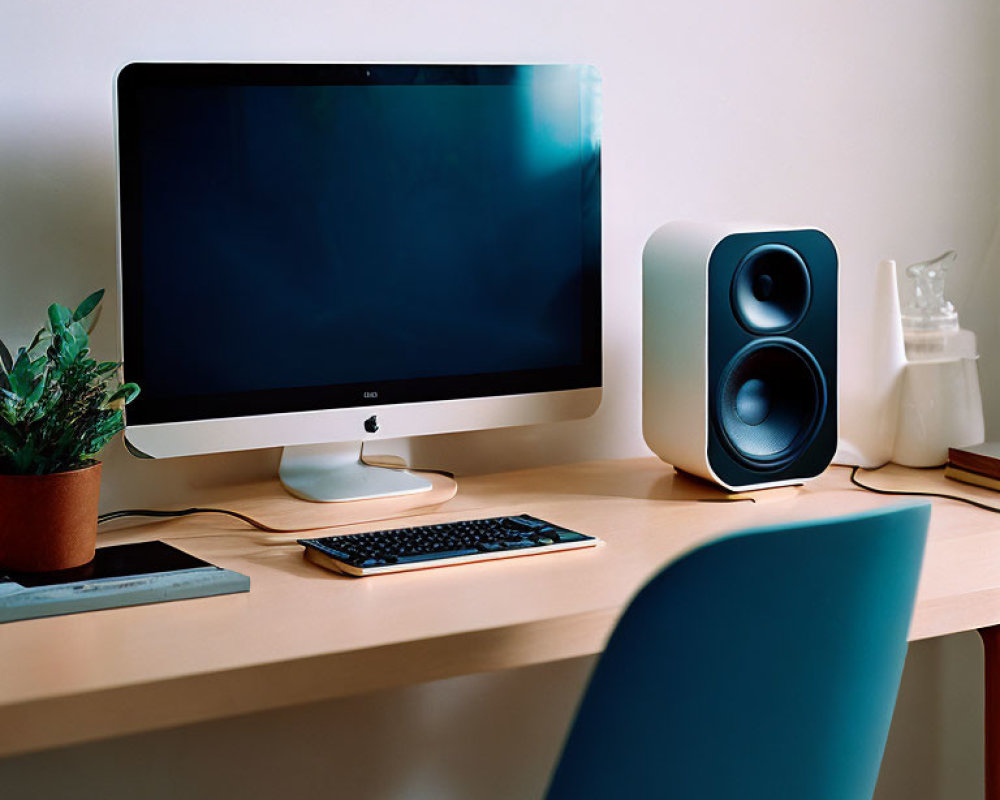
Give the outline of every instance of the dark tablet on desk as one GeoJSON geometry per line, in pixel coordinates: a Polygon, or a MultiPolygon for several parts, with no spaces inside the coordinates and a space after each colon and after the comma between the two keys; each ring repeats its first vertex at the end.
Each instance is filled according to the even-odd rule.
{"type": "Polygon", "coordinates": [[[87,580],[96,580],[141,575],[212,566],[209,562],[204,561],[161,541],[148,541],[97,548],[93,561],[79,567],[61,571],[35,573],[3,572],[4,577],[26,587],[36,587],[70,583],[87,580]]]}
{"type": "Polygon", "coordinates": [[[44,573],[0,572],[0,622],[5,622],[93,610],[248,591],[250,583],[248,576],[220,568],[161,541],[150,541],[98,548],[92,562],[73,569],[44,573]]]}

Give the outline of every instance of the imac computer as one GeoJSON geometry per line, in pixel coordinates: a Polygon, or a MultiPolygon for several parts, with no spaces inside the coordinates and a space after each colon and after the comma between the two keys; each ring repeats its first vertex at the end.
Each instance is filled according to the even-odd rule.
{"type": "Polygon", "coordinates": [[[359,450],[365,441],[580,418],[594,412],[601,399],[601,331],[600,81],[593,67],[574,65],[492,65],[133,63],[116,76],[121,348],[125,377],[143,389],[126,414],[126,442],[133,453],[156,458],[283,446],[279,477],[293,495],[322,502],[420,492],[431,485],[419,475],[363,464],[359,450]]]}

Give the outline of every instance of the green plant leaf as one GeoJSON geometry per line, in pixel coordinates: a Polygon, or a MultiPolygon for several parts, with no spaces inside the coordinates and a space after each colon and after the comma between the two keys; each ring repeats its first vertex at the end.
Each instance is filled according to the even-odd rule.
{"type": "Polygon", "coordinates": [[[67,327],[65,336],[69,343],[69,352],[73,360],[77,359],[87,352],[89,345],[89,338],[85,329],[81,323],[77,322],[72,322],[67,327]]]}
{"type": "Polygon", "coordinates": [[[40,378],[44,375],[47,362],[45,358],[32,358],[30,353],[27,353],[28,359],[28,374],[34,379],[40,378]]]}
{"type": "Polygon", "coordinates": [[[41,328],[36,334],[27,349],[32,358],[39,358],[44,356],[52,340],[52,333],[46,328],[41,328]]]}
{"type": "Polygon", "coordinates": [[[54,333],[60,328],[64,327],[72,321],[73,316],[69,309],[57,303],[54,303],[48,307],[48,316],[51,327],[54,333]]]}
{"type": "Polygon", "coordinates": [[[25,397],[32,390],[35,378],[32,374],[32,362],[26,350],[21,348],[8,375],[11,390],[19,401],[25,397]]]}
{"type": "Polygon", "coordinates": [[[0,426],[0,451],[11,451],[16,450],[20,443],[19,441],[12,431],[11,431],[0,426]]]}
{"type": "Polygon", "coordinates": [[[21,474],[42,474],[37,471],[43,467],[37,463],[36,457],[37,453],[33,444],[29,442],[24,442],[15,450],[11,454],[16,470],[21,474]]]}
{"type": "Polygon", "coordinates": [[[100,303],[105,293],[104,288],[96,291],[83,300],[72,314],[72,321],[80,321],[92,313],[100,303]]]}
{"type": "Polygon", "coordinates": [[[121,400],[126,404],[132,402],[140,392],[140,387],[134,383],[125,383],[109,396],[107,402],[108,406],[117,401],[121,400]]]}
{"type": "Polygon", "coordinates": [[[103,306],[98,306],[87,316],[80,320],[88,334],[92,333],[101,318],[103,306]]]}
{"type": "Polygon", "coordinates": [[[42,397],[45,387],[45,383],[40,380],[34,388],[25,399],[25,407],[29,410],[34,408],[38,404],[42,397]]]}
{"type": "Polygon", "coordinates": [[[57,361],[60,367],[64,369],[75,363],[83,369],[83,365],[79,363],[88,351],[89,339],[84,328],[77,322],[71,322],[62,332],[55,336],[57,361]]]}
{"type": "Polygon", "coordinates": [[[13,365],[13,359],[10,352],[2,340],[0,340],[0,363],[4,372],[9,372],[13,365]]]}

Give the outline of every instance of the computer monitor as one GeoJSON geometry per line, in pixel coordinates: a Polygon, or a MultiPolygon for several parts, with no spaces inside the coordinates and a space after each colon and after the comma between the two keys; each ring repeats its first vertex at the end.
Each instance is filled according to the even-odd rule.
{"type": "Polygon", "coordinates": [[[165,457],[283,446],[280,477],[291,493],[312,500],[342,500],[422,491],[431,485],[418,475],[361,464],[360,441],[575,419],[594,412],[601,393],[601,247],[599,78],[593,67],[574,65],[511,66],[491,65],[133,63],[116,76],[121,332],[125,377],[143,389],[126,414],[126,442],[137,455],[165,457]]]}

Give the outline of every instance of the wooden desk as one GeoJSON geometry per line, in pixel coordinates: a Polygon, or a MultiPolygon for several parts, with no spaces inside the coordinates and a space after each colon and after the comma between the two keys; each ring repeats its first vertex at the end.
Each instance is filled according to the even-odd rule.
{"type": "MultiPolygon", "coordinates": [[[[276,484],[237,487],[220,502],[286,527],[407,513],[424,523],[524,511],[603,538],[607,545],[598,549],[361,579],[343,578],[305,562],[293,537],[264,536],[225,518],[202,517],[149,524],[101,534],[101,545],[160,537],[202,557],[252,577],[251,593],[0,625],[0,756],[460,675],[516,667],[599,652],[624,604],[651,574],[684,551],[723,532],[776,521],[849,513],[894,501],[850,486],[846,469],[836,467],[805,487],[758,493],[755,501],[727,501],[715,489],[676,474],[656,458],[578,464],[461,479],[457,496],[439,508],[405,509],[398,500],[318,506],[286,498],[276,484]]],[[[911,635],[916,640],[1000,623],[1000,517],[952,502],[937,500],[911,635]]],[[[945,487],[939,472],[892,469],[865,477],[871,484],[945,487]]],[[[448,499],[455,490],[446,478],[436,478],[430,503],[448,499]]],[[[353,524],[345,532],[384,528],[391,522],[353,524]]],[[[969,488],[968,494],[993,500],[994,494],[969,488]]],[[[963,486],[947,482],[947,491],[964,492],[963,486]]]]}

